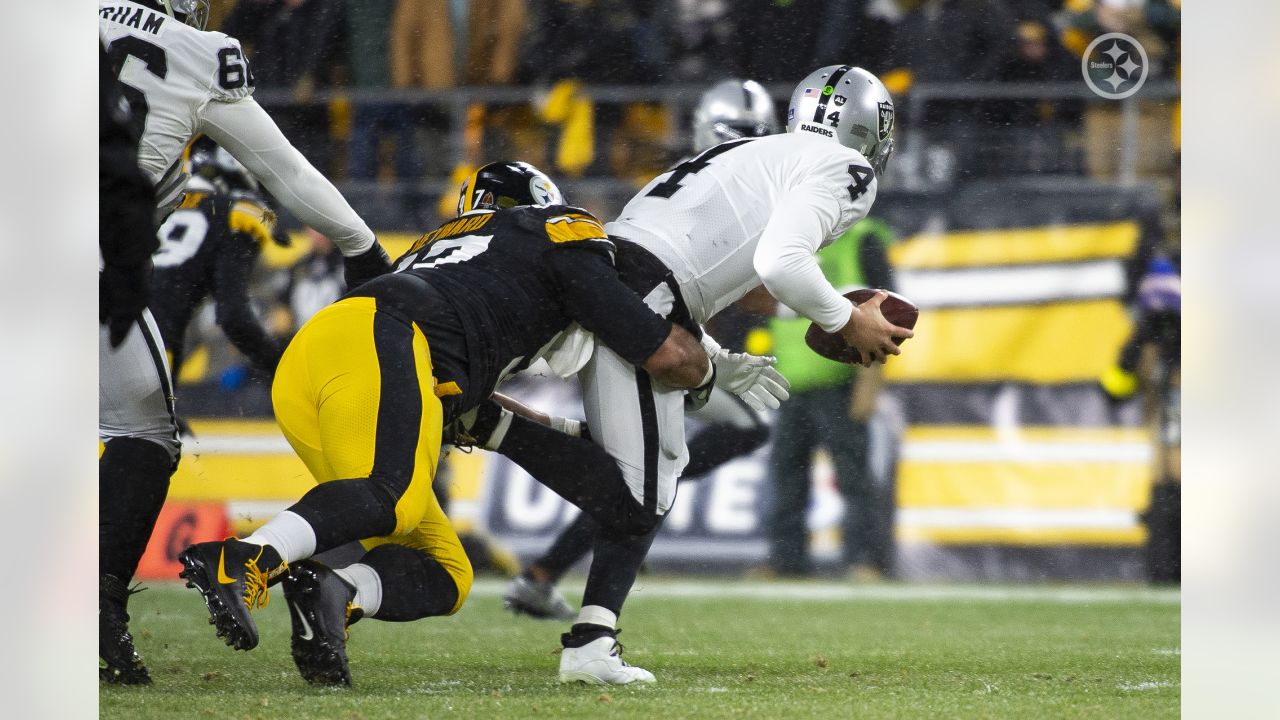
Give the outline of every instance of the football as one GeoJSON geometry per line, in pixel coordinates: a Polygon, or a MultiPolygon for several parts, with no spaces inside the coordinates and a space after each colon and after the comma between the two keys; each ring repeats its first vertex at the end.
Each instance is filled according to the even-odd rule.
{"type": "MultiPolygon", "coordinates": [[[[819,355],[838,362],[858,364],[862,362],[860,354],[857,350],[847,344],[840,334],[825,331],[815,323],[810,325],[805,337],[807,345],[819,355]]],[[[918,308],[908,299],[891,291],[886,291],[888,295],[880,306],[881,312],[888,321],[900,327],[914,329],[919,313],[918,308]]],[[[844,295],[857,306],[871,299],[878,290],[872,289],[858,289],[844,295]]],[[[900,345],[902,338],[895,341],[900,345]]]]}

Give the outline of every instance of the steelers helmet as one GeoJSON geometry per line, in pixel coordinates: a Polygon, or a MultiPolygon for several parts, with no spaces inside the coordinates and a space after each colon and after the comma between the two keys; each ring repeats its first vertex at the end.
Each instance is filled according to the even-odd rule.
{"type": "Polygon", "coordinates": [[[727,140],[776,134],[780,129],[774,103],[765,89],[757,82],[751,80],[729,79],[717,83],[703,93],[693,115],[693,149],[696,154],[727,140]]]}
{"type": "Polygon", "coordinates": [[[815,70],[802,80],[792,93],[787,116],[787,132],[816,135],[830,138],[863,154],[871,163],[877,174],[882,172],[893,150],[894,104],[886,88],[874,74],[852,65],[832,65],[815,70]]]}
{"type": "Polygon", "coordinates": [[[479,209],[497,210],[526,205],[544,206],[564,204],[564,198],[560,191],[547,175],[528,163],[503,161],[484,165],[468,177],[461,187],[457,208],[458,216],[479,209]]]}
{"type": "Polygon", "coordinates": [[[206,135],[200,135],[189,146],[185,170],[194,178],[202,178],[207,181],[220,192],[227,193],[238,191],[255,193],[259,191],[258,183],[245,167],[228,152],[206,135]]]}

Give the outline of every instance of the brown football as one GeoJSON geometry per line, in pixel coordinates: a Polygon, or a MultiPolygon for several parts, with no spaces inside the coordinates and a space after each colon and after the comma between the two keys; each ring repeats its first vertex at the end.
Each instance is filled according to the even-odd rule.
{"type": "MultiPolygon", "coordinates": [[[[813,351],[822,356],[835,361],[856,364],[861,362],[860,352],[847,344],[840,334],[825,331],[815,323],[810,325],[805,337],[806,343],[813,351]]],[[[900,327],[913,329],[918,318],[919,310],[913,303],[904,297],[891,291],[887,291],[888,295],[880,306],[881,312],[888,321],[900,327]]],[[[844,295],[857,306],[871,299],[878,290],[872,289],[858,289],[844,295]]],[[[901,345],[901,338],[896,342],[901,345]]]]}

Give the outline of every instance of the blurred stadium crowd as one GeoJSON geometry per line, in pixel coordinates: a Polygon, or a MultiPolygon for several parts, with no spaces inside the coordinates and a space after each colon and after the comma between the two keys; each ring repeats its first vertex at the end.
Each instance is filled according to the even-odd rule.
{"type": "MultiPolygon", "coordinates": [[[[729,77],[755,78],[782,96],[806,69],[850,58],[883,77],[898,106],[900,127],[928,127],[933,153],[918,147],[929,174],[944,178],[1019,173],[1080,173],[1106,178],[1117,173],[1114,149],[1121,122],[1118,108],[1094,105],[1079,82],[1080,56],[1091,38],[1106,32],[1123,32],[1140,40],[1151,62],[1148,83],[1175,80],[1179,63],[1180,0],[785,0],[725,2],[606,0],[243,0],[215,4],[214,26],[241,40],[253,58],[261,100],[275,111],[287,133],[319,168],[333,178],[428,180],[449,175],[466,156],[457,149],[482,138],[487,156],[518,156],[563,175],[648,179],[684,150],[682,113],[694,100],[640,87],[675,87],[729,77]],[[1076,93],[1062,96],[1026,88],[984,98],[976,83],[1071,83],[1076,93]],[[465,111],[453,106],[455,89],[508,89],[483,105],[484,94],[461,95],[465,111]],[[630,93],[582,92],[583,86],[630,86],[630,93]],[[929,101],[912,104],[913,93],[929,101]]],[[[1172,106],[1167,100],[1140,105],[1138,173],[1147,177],[1171,172],[1172,106]]]]}

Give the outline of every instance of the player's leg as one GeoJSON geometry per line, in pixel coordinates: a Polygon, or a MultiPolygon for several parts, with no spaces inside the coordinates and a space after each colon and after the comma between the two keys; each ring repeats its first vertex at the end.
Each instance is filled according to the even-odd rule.
{"type": "Polygon", "coordinates": [[[491,400],[481,403],[468,432],[486,449],[503,454],[543,484],[596,520],[599,524],[635,534],[645,534],[656,522],[653,510],[641,504],[624,471],[605,449],[590,439],[568,435],[560,430],[512,413],[491,400]]]}
{"type": "MultiPolygon", "coordinates": [[[[584,407],[591,437],[615,458],[635,499],[659,521],[674,503],[676,483],[689,457],[684,438],[684,393],[655,386],[646,373],[630,365],[608,348],[600,348],[580,373],[584,407]]],[[[615,638],[617,618],[656,533],[656,528],[640,536],[623,535],[615,530],[598,533],[581,610],[571,630],[562,636],[560,680],[616,684],[653,681],[653,674],[622,661],[615,638]]]]}
{"type": "Polygon", "coordinates": [[[452,525],[433,496],[420,524],[406,535],[363,541],[369,549],[359,561],[336,571],[310,559],[293,563],[283,585],[293,623],[291,653],[301,674],[310,684],[331,686],[352,684],[346,653],[347,627],[363,617],[400,622],[455,613],[465,603],[473,578],[471,566],[452,525]]]}
{"type": "Polygon", "coordinates": [[[108,682],[125,684],[150,683],[149,674],[136,653],[128,627],[128,587],[148,542],[168,490],[170,477],[176,468],[180,450],[170,377],[162,340],[149,311],[145,313],[119,347],[111,348],[105,326],[100,331],[100,371],[99,428],[104,447],[99,463],[99,486],[100,657],[105,663],[100,676],[108,682]]]}
{"type": "Polygon", "coordinates": [[[808,552],[807,507],[810,495],[810,477],[811,459],[819,429],[828,420],[813,410],[813,393],[797,392],[779,410],[775,424],[772,450],[768,465],[772,486],[768,507],[769,567],[775,573],[786,575],[803,575],[810,571],[808,552]]]}
{"type": "MultiPolygon", "coordinates": [[[[559,535],[543,555],[533,562],[509,584],[504,594],[504,605],[517,613],[525,613],[534,617],[567,619],[573,616],[573,611],[554,587],[566,572],[592,549],[599,527],[595,520],[585,513],[579,515],[559,535]]],[[[760,415],[731,393],[716,388],[705,406],[691,415],[706,424],[688,440],[690,460],[681,477],[681,482],[696,479],[728,461],[754,451],[768,440],[769,429],[760,415]]]]}
{"type": "Polygon", "coordinates": [[[257,633],[248,609],[266,604],[267,587],[283,575],[286,564],[358,539],[404,533],[416,527],[434,498],[430,487],[439,451],[442,410],[433,390],[429,352],[421,331],[375,310],[371,298],[354,298],[338,302],[315,316],[293,339],[280,363],[273,388],[273,404],[281,430],[320,483],[301,499],[244,540],[197,544],[183,553],[184,575],[201,589],[220,634],[239,650],[256,646],[257,633]]]}
{"type": "Polygon", "coordinates": [[[711,394],[707,404],[689,416],[706,424],[687,441],[690,460],[681,477],[686,480],[700,477],[729,461],[755,451],[766,443],[769,437],[769,428],[760,414],[735,395],[717,387],[711,394]]]}
{"type": "Polygon", "coordinates": [[[1164,378],[1161,386],[1163,390],[1155,425],[1157,476],[1151,488],[1150,503],[1141,516],[1149,534],[1144,550],[1147,579],[1154,583],[1181,583],[1181,556],[1180,369],[1174,369],[1169,378],[1164,378]]]}
{"type": "Polygon", "coordinates": [[[845,507],[842,523],[842,560],[851,579],[864,581],[878,579],[879,573],[876,560],[882,553],[876,531],[877,517],[876,488],[869,461],[869,429],[865,423],[857,422],[848,417],[848,386],[837,386],[813,391],[822,415],[827,418],[828,430],[822,436],[822,443],[830,454],[835,474],[837,488],[843,498],[845,507]]]}

